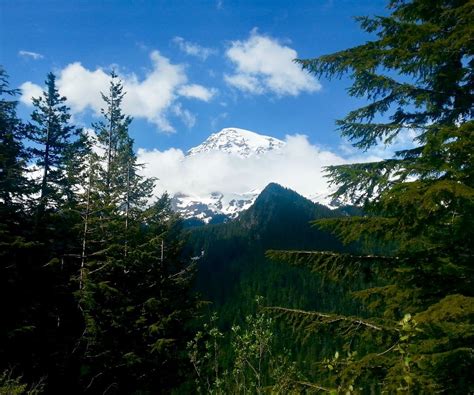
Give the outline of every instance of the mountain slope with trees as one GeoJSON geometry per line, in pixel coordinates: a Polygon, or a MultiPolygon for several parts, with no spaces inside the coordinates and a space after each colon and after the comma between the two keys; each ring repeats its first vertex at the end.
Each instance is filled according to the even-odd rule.
{"type": "Polygon", "coordinates": [[[332,308],[340,302],[337,295],[341,294],[338,289],[324,286],[319,279],[309,277],[305,270],[289,268],[284,265],[269,266],[265,254],[266,250],[272,248],[325,249],[329,246],[338,251],[352,250],[356,247],[346,247],[328,232],[319,230],[311,226],[310,221],[315,218],[330,218],[347,216],[348,207],[332,210],[319,204],[314,203],[291,190],[276,184],[269,184],[260,194],[253,205],[236,219],[226,223],[194,228],[190,229],[188,244],[192,254],[198,258],[196,288],[201,294],[203,299],[213,302],[213,306],[218,312],[222,325],[228,327],[243,320],[246,314],[252,311],[255,295],[262,295],[268,303],[291,303],[293,307],[298,308],[321,306],[332,308]]]}

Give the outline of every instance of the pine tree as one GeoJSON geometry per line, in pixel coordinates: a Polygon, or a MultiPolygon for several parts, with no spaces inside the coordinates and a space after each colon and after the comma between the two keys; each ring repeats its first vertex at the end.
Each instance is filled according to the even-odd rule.
{"type": "MultiPolygon", "coordinates": [[[[332,364],[331,385],[341,391],[355,391],[360,388],[389,392],[404,391],[409,393],[436,392],[465,394],[473,391],[474,345],[472,334],[474,329],[473,261],[474,195],[473,154],[474,150],[473,93],[474,88],[472,30],[474,3],[464,0],[394,0],[389,2],[390,16],[358,19],[364,31],[376,34],[376,39],[350,49],[312,59],[297,61],[304,69],[320,77],[338,77],[349,72],[354,81],[348,91],[351,96],[366,98],[370,103],[349,113],[345,118],[337,122],[341,131],[356,147],[365,150],[379,143],[391,144],[402,132],[412,134],[415,147],[397,152],[394,157],[380,162],[333,166],[327,169],[330,180],[338,187],[333,197],[344,197],[364,206],[367,216],[317,221],[317,225],[333,231],[345,241],[368,240],[385,247],[385,255],[354,255],[326,252],[270,251],[269,256],[309,268],[339,281],[365,276],[370,287],[353,292],[369,310],[365,317],[350,317],[333,313],[292,311],[284,308],[275,309],[282,315],[306,328],[307,333],[328,325],[342,337],[351,338],[359,332],[361,342],[370,343],[369,351],[348,362],[340,358],[332,364]]],[[[355,342],[347,340],[348,347],[355,342]]]]}
{"type": "Polygon", "coordinates": [[[9,226],[9,238],[2,234],[2,298],[6,303],[3,310],[6,315],[2,329],[2,354],[6,355],[2,362],[16,367],[20,375],[24,374],[27,381],[36,381],[48,376],[47,390],[52,392],[63,387],[65,382],[70,382],[74,363],[71,352],[81,329],[71,287],[70,277],[77,265],[79,233],[75,231],[78,215],[76,208],[83,169],[82,157],[88,150],[87,140],[80,130],[69,124],[70,115],[64,98],[59,95],[53,74],[49,74],[46,83],[47,88],[42,97],[33,100],[35,108],[32,117],[33,123],[23,128],[14,113],[14,103],[3,101],[2,121],[6,122],[1,134],[5,134],[5,162],[9,167],[3,172],[2,193],[10,209],[7,217],[2,216],[2,225],[9,226]],[[34,164],[41,175],[38,180],[28,181],[26,176],[30,164],[34,164]],[[23,148],[21,138],[29,138],[30,146],[28,152],[23,148]]]}
{"type": "Polygon", "coordinates": [[[28,157],[22,141],[25,132],[24,125],[17,116],[16,111],[17,101],[13,98],[19,93],[19,89],[9,89],[8,76],[4,69],[0,67],[0,235],[0,307],[3,315],[0,333],[0,371],[7,369],[18,360],[17,343],[22,334],[31,331],[31,323],[28,319],[27,309],[30,301],[24,289],[28,285],[28,279],[25,275],[25,266],[22,261],[28,253],[32,246],[27,230],[29,225],[26,207],[24,205],[29,189],[29,184],[25,176],[28,157]]]}
{"type": "Polygon", "coordinates": [[[33,160],[37,170],[41,173],[37,187],[39,197],[37,205],[37,219],[39,222],[47,209],[57,210],[68,204],[72,204],[78,181],[74,175],[81,174],[81,168],[76,166],[81,164],[81,158],[87,150],[87,140],[82,131],[69,123],[71,116],[66,103],[66,98],[60,95],[56,85],[56,78],[53,73],[49,73],[45,82],[46,88],[41,97],[33,99],[34,110],[31,116],[33,122],[29,129],[29,138],[33,144],[31,150],[33,160]]]}
{"type": "Polygon", "coordinates": [[[0,67],[0,153],[0,204],[5,207],[10,207],[15,203],[18,205],[24,198],[27,187],[27,181],[25,177],[25,168],[28,157],[22,141],[25,132],[24,126],[17,116],[16,113],[17,100],[8,100],[7,95],[11,98],[15,97],[19,92],[19,90],[9,88],[8,77],[4,69],[0,67]]]}
{"type": "Polygon", "coordinates": [[[83,388],[95,392],[102,392],[113,389],[118,392],[129,393],[136,391],[162,391],[175,385],[181,371],[181,360],[178,352],[184,348],[185,339],[183,326],[192,310],[193,303],[189,293],[189,283],[191,271],[181,260],[181,243],[179,239],[179,222],[170,209],[169,199],[166,195],[153,204],[149,204],[154,185],[153,180],[145,178],[140,174],[141,167],[133,150],[133,141],[127,132],[132,119],[123,114],[121,106],[124,95],[122,84],[116,75],[112,72],[109,93],[102,95],[107,108],[102,110],[103,120],[94,124],[98,148],[91,156],[88,179],[83,202],[83,230],[81,264],[77,296],[85,321],[85,330],[82,341],[84,353],[82,375],[83,388]]]}

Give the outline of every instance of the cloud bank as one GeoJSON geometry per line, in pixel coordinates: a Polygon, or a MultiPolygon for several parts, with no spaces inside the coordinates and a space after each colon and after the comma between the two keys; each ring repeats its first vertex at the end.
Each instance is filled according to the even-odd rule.
{"type": "MultiPolygon", "coordinates": [[[[217,91],[195,83],[188,83],[185,67],[179,64],[172,64],[169,59],[162,55],[158,51],[154,51],[149,54],[152,65],[151,69],[142,80],[135,74],[124,74],[118,73],[123,82],[125,93],[123,104],[123,111],[133,117],[142,118],[156,125],[161,131],[168,132],[176,131],[169,119],[170,114],[178,117],[186,125],[193,125],[195,118],[188,110],[184,109],[180,99],[184,98],[199,100],[207,102],[211,100],[217,91]]],[[[68,103],[73,113],[81,113],[89,108],[98,115],[104,104],[101,98],[100,92],[107,92],[110,79],[109,74],[102,68],[91,70],[87,69],[79,61],[68,65],[58,72],[57,85],[61,94],[67,97],[68,103]]],[[[20,100],[26,104],[31,105],[31,98],[39,96],[43,88],[39,86],[29,81],[24,83],[21,87],[23,93],[20,100]]]]}
{"type": "Polygon", "coordinates": [[[260,35],[255,28],[246,41],[233,41],[226,52],[226,57],[231,61],[235,68],[234,73],[225,75],[225,81],[230,85],[242,91],[253,94],[273,93],[279,96],[296,96],[304,92],[314,92],[320,90],[321,86],[319,82],[292,61],[298,56],[295,50],[282,44],[277,40],[267,36],[260,35]]]}
{"type": "Polygon", "coordinates": [[[332,191],[324,174],[324,166],[352,163],[374,162],[393,157],[397,150],[414,148],[416,145],[413,140],[415,131],[403,130],[390,145],[379,144],[364,152],[352,147],[348,142],[341,145],[336,152],[310,143],[305,135],[298,134],[285,136],[285,144],[281,149],[266,152],[262,155],[243,158],[217,151],[200,152],[188,157],[181,149],[172,148],[165,151],[138,149],[138,161],[145,164],[144,175],[158,179],[155,193],[159,195],[166,191],[171,195],[182,193],[199,198],[204,198],[217,191],[228,195],[241,194],[262,189],[272,181],[292,189],[306,197],[326,204],[330,203],[328,196],[332,191]]]}
{"type": "Polygon", "coordinates": [[[157,194],[166,191],[172,195],[179,192],[201,197],[217,191],[227,194],[241,194],[256,189],[261,189],[271,182],[275,182],[295,190],[304,196],[327,195],[329,191],[328,184],[322,173],[323,166],[347,163],[346,159],[334,153],[309,143],[306,136],[302,135],[286,136],[285,145],[282,149],[267,152],[263,155],[243,158],[220,152],[206,152],[187,157],[182,150],[173,148],[164,151],[139,149],[138,154],[139,162],[146,164],[144,172],[146,176],[158,178],[157,185],[157,194]]]}

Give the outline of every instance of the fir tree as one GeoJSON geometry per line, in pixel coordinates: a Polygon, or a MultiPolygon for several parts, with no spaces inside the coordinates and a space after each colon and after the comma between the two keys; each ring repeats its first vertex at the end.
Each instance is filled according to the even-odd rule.
{"type": "Polygon", "coordinates": [[[25,175],[28,156],[22,141],[24,134],[24,125],[16,115],[17,102],[14,98],[20,90],[9,88],[8,77],[4,69],[0,67],[0,218],[0,306],[3,316],[0,334],[0,370],[8,369],[10,364],[17,362],[17,340],[32,329],[28,311],[30,301],[25,290],[29,284],[24,265],[22,261],[29,252],[33,244],[27,237],[29,224],[26,207],[24,205],[29,189],[29,185],[25,175]]]}
{"type": "Polygon", "coordinates": [[[32,115],[33,123],[23,129],[14,114],[14,104],[6,105],[1,119],[9,120],[2,129],[10,157],[9,166],[2,188],[11,209],[2,220],[3,225],[11,224],[8,237],[2,234],[2,299],[7,302],[3,310],[7,317],[2,328],[2,349],[6,358],[2,362],[17,367],[19,374],[24,374],[27,380],[36,381],[47,375],[47,391],[63,390],[64,383],[73,380],[70,376],[74,362],[71,353],[81,329],[71,287],[70,277],[76,267],[79,235],[75,230],[78,217],[76,207],[83,165],[82,156],[88,149],[86,138],[81,132],[69,123],[70,116],[64,98],[58,94],[53,73],[49,74],[46,82],[47,88],[42,97],[33,100],[35,109],[32,115]],[[28,156],[21,144],[21,137],[29,137],[31,159],[41,174],[39,180],[27,183],[25,175],[28,156]]]}
{"type": "Polygon", "coordinates": [[[175,385],[181,373],[182,363],[179,354],[185,343],[185,330],[183,326],[192,311],[193,301],[189,294],[189,283],[191,271],[182,261],[179,237],[179,222],[170,209],[169,199],[166,195],[153,204],[149,203],[154,185],[153,180],[145,178],[139,173],[141,167],[133,150],[133,140],[129,137],[128,130],[131,119],[122,113],[121,104],[124,96],[122,84],[112,72],[109,93],[102,96],[107,107],[102,111],[103,120],[94,124],[99,149],[91,155],[88,179],[83,202],[83,232],[79,289],[77,296],[85,321],[85,330],[82,340],[84,353],[82,375],[83,388],[93,392],[112,390],[124,393],[136,391],[163,391],[175,385]]]}
{"type": "Polygon", "coordinates": [[[4,208],[11,207],[16,203],[17,207],[24,198],[27,191],[27,181],[25,177],[25,168],[28,157],[22,141],[25,132],[23,123],[18,118],[16,114],[17,101],[12,99],[19,93],[19,90],[9,88],[8,77],[4,69],[0,66],[0,163],[0,203],[4,208]]]}
{"type": "Polygon", "coordinates": [[[37,170],[41,173],[37,187],[39,198],[37,206],[37,220],[39,221],[47,209],[59,209],[64,205],[71,204],[75,194],[74,191],[78,181],[74,175],[80,174],[80,159],[87,149],[86,139],[81,130],[69,123],[71,117],[66,102],[66,98],[59,94],[56,84],[56,79],[53,73],[49,73],[45,82],[46,88],[41,97],[33,99],[34,110],[31,117],[33,122],[29,129],[29,138],[33,144],[31,150],[33,160],[37,170]]]}
{"type": "Polygon", "coordinates": [[[472,1],[393,0],[388,4],[392,14],[386,17],[358,18],[364,30],[377,36],[374,40],[353,48],[313,59],[297,61],[304,69],[320,77],[337,77],[349,72],[354,81],[348,91],[350,95],[370,99],[369,104],[350,113],[338,123],[342,135],[350,139],[356,147],[365,150],[381,142],[389,145],[402,133],[412,133],[414,147],[396,153],[393,158],[378,162],[328,167],[329,178],[338,187],[333,197],[345,197],[364,206],[367,216],[317,221],[317,225],[335,232],[346,242],[364,239],[387,246],[385,256],[288,251],[270,251],[271,257],[310,268],[340,281],[357,276],[372,276],[372,286],[354,293],[370,310],[366,317],[350,317],[333,313],[292,311],[281,307],[277,312],[303,326],[308,332],[329,324],[341,337],[352,338],[357,331],[362,342],[371,342],[372,351],[332,368],[331,384],[342,391],[372,388],[376,391],[419,393],[423,392],[468,393],[473,391],[474,345],[472,334],[474,329],[473,267],[474,191],[473,154],[474,150],[473,93],[474,86],[472,32],[474,9],[472,1]]]}

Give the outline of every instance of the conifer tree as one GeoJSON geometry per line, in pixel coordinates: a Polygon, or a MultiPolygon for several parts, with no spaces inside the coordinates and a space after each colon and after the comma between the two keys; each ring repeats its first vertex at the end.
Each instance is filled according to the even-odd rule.
{"type": "MultiPolygon", "coordinates": [[[[385,247],[385,255],[353,255],[328,252],[270,251],[269,256],[309,268],[339,281],[365,276],[370,287],[354,292],[369,311],[365,317],[350,317],[333,313],[292,311],[284,308],[275,309],[278,313],[303,326],[308,333],[326,324],[346,340],[358,333],[362,343],[370,343],[369,351],[350,361],[345,360],[331,363],[333,380],[326,381],[340,391],[384,391],[388,392],[465,394],[473,391],[474,345],[472,334],[474,329],[473,263],[474,259],[474,181],[473,172],[474,132],[473,109],[474,87],[472,31],[474,4],[466,0],[391,0],[389,4],[390,16],[358,18],[364,31],[377,34],[375,39],[359,46],[317,58],[297,61],[306,70],[320,77],[338,77],[348,72],[354,81],[348,91],[350,95],[368,99],[370,103],[349,113],[345,118],[337,122],[341,131],[356,147],[365,150],[379,143],[391,144],[402,132],[413,136],[413,146],[396,153],[394,157],[379,162],[332,166],[327,169],[330,180],[338,187],[333,197],[342,197],[364,206],[367,216],[317,221],[317,225],[333,231],[345,241],[368,240],[385,247]]],[[[354,341],[347,340],[348,347],[354,348],[354,341]]]]}
{"type": "MultiPolygon", "coordinates": [[[[49,74],[46,83],[46,90],[41,97],[33,100],[35,109],[32,115],[33,123],[23,128],[14,115],[14,104],[5,105],[5,111],[5,126],[2,130],[6,137],[5,152],[10,155],[7,169],[2,187],[2,195],[10,194],[10,207],[16,207],[1,221],[5,224],[10,223],[11,248],[2,252],[2,290],[7,296],[1,298],[7,303],[2,334],[6,363],[16,367],[28,380],[35,381],[48,376],[48,390],[53,392],[70,380],[71,367],[75,363],[70,354],[81,328],[74,302],[70,279],[78,260],[77,254],[79,235],[75,230],[78,219],[76,208],[83,166],[82,156],[88,149],[87,140],[80,130],[69,124],[70,114],[64,98],[59,95],[53,74],[49,74]],[[34,164],[41,177],[31,182],[26,179],[27,165],[34,164]],[[22,148],[20,138],[29,138],[30,146],[28,151],[22,148]]],[[[6,246],[7,239],[2,236],[2,247],[6,246]]]]}
{"type": "Polygon", "coordinates": [[[19,90],[9,88],[8,77],[4,69],[0,66],[0,163],[0,204],[6,208],[16,203],[18,205],[24,198],[26,192],[27,182],[25,175],[25,170],[27,159],[27,154],[22,141],[25,132],[23,123],[18,118],[16,114],[17,101],[12,99],[19,93],[19,90]]]}
{"type": "Polygon", "coordinates": [[[0,333],[0,371],[2,372],[15,362],[16,346],[15,342],[19,334],[30,331],[30,323],[26,320],[24,299],[28,299],[25,295],[23,288],[29,281],[25,281],[23,260],[31,246],[31,242],[27,238],[28,220],[27,211],[24,205],[29,189],[29,185],[25,175],[28,156],[22,141],[25,132],[24,125],[17,116],[16,111],[17,102],[14,98],[20,90],[9,88],[8,76],[5,70],[0,67],[0,307],[3,315],[0,333]]]}
{"type": "Polygon", "coordinates": [[[85,390],[101,393],[108,390],[126,393],[137,391],[164,391],[177,383],[182,363],[179,354],[186,342],[183,325],[192,311],[193,302],[189,294],[190,269],[182,262],[179,235],[179,222],[170,209],[169,199],[166,195],[150,205],[153,181],[142,176],[128,131],[132,119],[122,113],[123,86],[117,76],[112,72],[109,92],[102,95],[106,106],[102,112],[103,120],[94,124],[98,148],[91,156],[88,180],[83,203],[83,234],[78,299],[85,321],[85,330],[82,340],[84,353],[82,382],[85,390]]]}
{"type": "Polygon", "coordinates": [[[37,219],[40,220],[46,210],[60,208],[64,205],[71,204],[75,194],[74,191],[78,181],[74,175],[80,174],[80,167],[82,155],[87,151],[86,139],[81,130],[69,123],[71,117],[66,103],[66,98],[60,95],[56,85],[56,78],[53,73],[49,73],[45,82],[46,88],[41,97],[33,99],[34,110],[31,117],[33,122],[29,129],[29,138],[33,143],[31,151],[35,166],[40,173],[37,189],[39,194],[39,200],[37,206],[37,219]]]}

